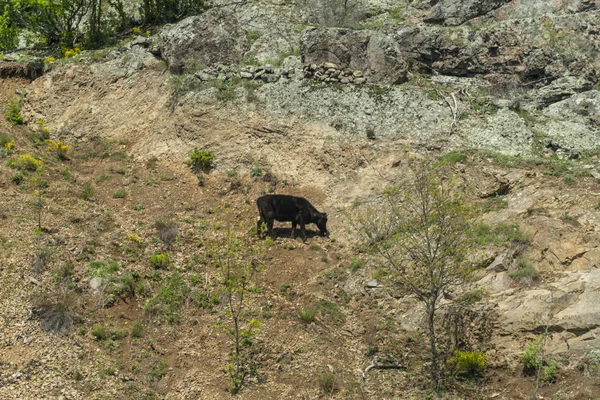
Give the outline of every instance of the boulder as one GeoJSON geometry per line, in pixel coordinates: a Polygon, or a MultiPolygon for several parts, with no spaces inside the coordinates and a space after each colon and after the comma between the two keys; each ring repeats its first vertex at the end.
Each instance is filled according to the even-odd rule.
{"type": "Polygon", "coordinates": [[[360,71],[364,74],[369,82],[383,84],[394,84],[406,81],[408,67],[397,44],[392,38],[379,33],[346,29],[307,28],[302,32],[301,41],[301,51],[304,64],[329,65],[343,69],[347,68],[360,71]]]}
{"type": "Polygon", "coordinates": [[[201,69],[218,63],[227,64],[239,64],[243,59],[243,55],[249,48],[249,43],[234,14],[223,8],[213,8],[201,15],[189,17],[175,24],[165,26],[158,35],[158,41],[162,56],[167,62],[172,73],[182,73],[189,63],[193,63],[194,67],[201,69]]]}

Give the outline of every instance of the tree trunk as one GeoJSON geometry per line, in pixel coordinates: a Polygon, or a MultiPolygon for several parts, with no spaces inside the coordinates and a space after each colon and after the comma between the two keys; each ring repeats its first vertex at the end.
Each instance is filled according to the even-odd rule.
{"type": "Polygon", "coordinates": [[[440,388],[440,381],[438,361],[438,356],[436,344],[435,333],[435,302],[425,304],[426,308],[428,320],[428,326],[430,346],[431,372],[431,377],[433,389],[438,392],[440,388]]]}

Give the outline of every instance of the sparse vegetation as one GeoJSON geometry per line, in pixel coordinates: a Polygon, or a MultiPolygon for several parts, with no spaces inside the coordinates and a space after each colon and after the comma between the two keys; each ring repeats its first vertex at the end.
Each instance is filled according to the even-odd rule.
{"type": "Polygon", "coordinates": [[[176,223],[172,221],[165,219],[158,219],[155,223],[155,227],[158,232],[160,240],[164,243],[168,245],[174,243],[177,238],[179,230],[176,223]]]}
{"type": "Polygon", "coordinates": [[[122,188],[120,189],[119,189],[114,192],[113,193],[112,197],[115,198],[125,198],[127,195],[128,194],[126,189],[122,188]]]}
{"type": "Polygon", "coordinates": [[[33,295],[32,300],[34,314],[39,321],[42,330],[49,332],[67,333],[73,323],[79,321],[77,295],[73,292],[67,289],[58,289],[46,292],[40,292],[33,295]]]}
{"type": "Polygon", "coordinates": [[[535,267],[531,263],[520,257],[517,257],[516,261],[517,269],[508,275],[512,278],[518,280],[522,283],[530,284],[534,281],[539,277],[539,273],[535,267]]]}
{"type": "Polygon", "coordinates": [[[93,197],[94,193],[94,190],[92,184],[88,182],[83,185],[83,186],[80,193],[80,197],[84,200],[88,201],[89,200],[93,197]]]}

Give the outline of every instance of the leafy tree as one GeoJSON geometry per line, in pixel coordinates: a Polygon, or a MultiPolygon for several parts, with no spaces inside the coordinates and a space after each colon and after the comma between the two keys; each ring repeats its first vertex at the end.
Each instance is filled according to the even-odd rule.
{"type": "Polygon", "coordinates": [[[199,14],[203,12],[205,8],[204,0],[143,0],[140,10],[144,24],[156,24],[176,21],[187,16],[199,14]]]}
{"type": "Polygon", "coordinates": [[[439,391],[443,382],[439,351],[436,342],[435,316],[440,306],[440,298],[447,292],[471,279],[473,267],[467,258],[474,246],[467,232],[474,214],[473,208],[466,205],[466,195],[448,172],[447,166],[427,159],[412,162],[410,169],[412,173],[411,179],[401,185],[388,188],[384,193],[384,201],[380,206],[370,207],[355,218],[353,224],[382,263],[391,269],[391,280],[401,288],[417,296],[424,305],[426,311],[431,363],[431,377],[433,389],[439,391]]]}
{"type": "Polygon", "coordinates": [[[18,3],[9,2],[4,5],[4,9],[2,15],[0,15],[0,50],[7,50],[15,48],[18,46],[18,40],[21,30],[15,18],[15,14],[18,10],[18,3]]]}
{"type": "Polygon", "coordinates": [[[255,319],[245,321],[243,317],[249,295],[256,291],[254,280],[257,272],[262,268],[265,249],[261,241],[247,235],[235,233],[229,228],[221,237],[210,245],[211,252],[214,256],[219,269],[222,287],[221,295],[226,305],[231,324],[226,330],[233,340],[233,350],[229,362],[226,367],[226,371],[231,381],[230,392],[237,393],[242,388],[246,377],[252,372],[252,365],[250,357],[250,347],[253,338],[260,328],[261,322],[255,319]]]}
{"type": "Polygon", "coordinates": [[[24,5],[23,12],[26,19],[28,28],[38,34],[42,42],[49,46],[53,46],[74,47],[81,35],[79,28],[84,18],[88,13],[92,5],[92,0],[25,0],[24,5]]]}

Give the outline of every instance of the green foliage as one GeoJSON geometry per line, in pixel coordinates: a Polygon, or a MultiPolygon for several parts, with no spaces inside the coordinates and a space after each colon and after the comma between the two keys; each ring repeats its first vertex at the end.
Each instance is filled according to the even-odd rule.
{"type": "Polygon", "coordinates": [[[161,360],[159,361],[154,363],[151,369],[149,370],[148,375],[149,381],[153,383],[153,382],[157,382],[161,379],[167,374],[168,370],[168,364],[165,360],[161,360]]]}
{"type": "Polygon", "coordinates": [[[194,172],[201,171],[208,173],[214,168],[214,154],[212,150],[201,150],[194,146],[194,149],[190,152],[189,157],[187,164],[191,167],[194,172]]]}
{"type": "Polygon", "coordinates": [[[88,182],[83,185],[83,186],[80,193],[80,197],[84,200],[89,200],[93,197],[94,191],[92,184],[88,182]]]}
{"type": "Polygon", "coordinates": [[[460,374],[469,377],[481,376],[483,374],[487,361],[487,356],[482,352],[462,351],[456,350],[453,357],[450,358],[450,362],[455,365],[455,370],[460,374]]]}
{"type": "Polygon", "coordinates": [[[506,223],[501,223],[493,228],[484,223],[478,223],[469,229],[468,234],[480,245],[485,245],[491,243],[498,245],[505,245],[509,244],[518,245],[523,245],[528,244],[531,240],[531,236],[521,229],[518,223],[514,223],[510,224],[506,223]]]}
{"type": "Polygon", "coordinates": [[[236,90],[238,81],[233,79],[225,81],[221,80],[216,80],[214,84],[217,90],[216,97],[219,101],[226,102],[236,99],[236,90]]]}
{"type": "Polygon", "coordinates": [[[188,16],[201,14],[204,10],[206,8],[204,0],[142,0],[142,4],[140,8],[140,13],[144,23],[154,25],[176,21],[188,16]]]}
{"type": "Polygon", "coordinates": [[[482,289],[478,289],[465,293],[460,299],[460,301],[467,305],[472,305],[482,300],[483,298],[484,293],[482,289]]]}
{"type": "Polygon", "coordinates": [[[314,322],[316,319],[317,314],[317,310],[311,307],[312,308],[307,308],[300,311],[299,316],[302,322],[306,323],[306,324],[314,322]]]}
{"type": "Polygon", "coordinates": [[[483,207],[483,212],[485,213],[495,211],[499,211],[499,210],[508,208],[508,201],[506,198],[499,196],[494,196],[486,199],[486,200],[483,207]]]}
{"type": "MultiPolygon", "coordinates": [[[[256,241],[251,237],[234,233],[232,229],[228,228],[214,241],[209,244],[208,248],[214,259],[214,263],[219,269],[219,275],[221,282],[221,295],[225,300],[229,322],[226,331],[232,340],[233,351],[229,363],[224,367],[230,380],[230,392],[235,393],[240,391],[247,376],[254,373],[254,364],[250,358],[251,354],[249,348],[252,343],[252,338],[260,328],[260,321],[253,319],[245,323],[244,312],[248,304],[248,297],[257,292],[257,288],[254,283],[256,273],[262,269],[264,254],[266,250],[262,241],[256,241]]],[[[239,216],[233,221],[223,218],[230,226],[238,223],[239,216]]],[[[241,226],[238,231],[246,231],[247,227],[241,226]]]]}
{"type": "Polygon", "coordinates": [[[117,272],[121,269],[121,265],[118,262],[111,259],[107,259],[102,261],[98,260],[92,261],[89,263],[90,269],[90,274],[95,277],[107,277],[117,272]]]}
{"type": "Polygon", "coordinates": [[[123,188],[121,188],[112,193],[114,194],[111,196],[114,198],[125,198],[127,195],[127,190],[123,188]]]}
{"type": "Polygon", "coordinates": [[[170,264],[170,259],[169,254],[163,253],[165,254],[159,253],[157,253],[150,257],[149,260],[150,265],[157,269],[167,269],[170,264]]]}
{"type": "Polygon", "coordinates": [[[132,338],[142,338],[144,334],[144,325],[139,321],[137,321],[132,328],[131,335],[132,338]]]}
{"type": "Polygon", "coordinates": [[[145,304],[144,310],[145,314],[156,316],[160,318],[164,317],[169,324],[178,324],[181,320],[181,315],[180,310],[189,296],[191,292],[183,277],[179,274],[175,274],[169,278],[166,285],[161,287],[156,295],[145,304]]]}
{"type": "Polygon", "coordinates": [[[20,97],[17,101],[13,100],[9,102],[8,107],[6,114],[7,119],[11,121],[15,125],[23,124],[23,119],[20,113],[22,106],[22,100],[20,97]]]}
{"type": "Polygon", "coordinates": [[[543,343],[543,335],[536,340],[528,345],[523,353],[519,357],[519,361],[523,364],[524,372],[531,373],[536,372],[538,368],[542,365],[543,343]]]}
{"type": "Polygon", "coordinates": [[[435,315],[441,295],[472,279],[475,267],[469,258],[475,248],[474,237],[467,234],[478,211],[466,203],[467,199],[460,180],[447,165],[428,159],[411,161],[412,178],[404,184],[387,188],[384,192],[384,201],[379,206],[368,208],[352,220],[353,226],[363,237],[371,252],[378,256],[377,260],[390,270],[393,283],[416,296],[424,305],[426,310],[431,362],[430,368],[432,388],[438,392],[442,385],[436,339],[435,315]]]}
{"type": "Polygon", "coordinates": [[[463,152],[456,150],[447,153],[443,156],[441,157],[440,162],[443,164],[453,164],[460,163],[466,160],[468,158],[467,157],[463,152]]]}
{"type": "Polygon", "coordinates": [[[531,263],[520,257],[517,257],[516,262],[517,266],[517,270],[510,273],[509,276],[514,279],[516,279],[523,283],[531,283],[539,277],[539,273],[535,267],[531,263]]]}
{"type": "Polygon", "coordinates": [[[350,262],[349,267],[350,271],[354,273],[360,269],[363,265],[364,261],[362,259],[358,258],[352,258],[350,262]]]}
{"type": "Polygon", "coordinates": [[[4,9],[0,18],[0,51],[13,49],[18,46],[18,41],[21,30],[17,23],[15,16],[14,17],[15,12],[19,10],[20,3],[13,1],[5,2],[4,9]]]}

